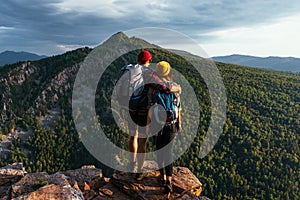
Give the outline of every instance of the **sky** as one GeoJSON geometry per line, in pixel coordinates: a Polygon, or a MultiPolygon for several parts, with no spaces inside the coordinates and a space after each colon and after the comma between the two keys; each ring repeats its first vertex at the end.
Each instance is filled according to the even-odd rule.
{"type": "MultiPolygon", "coordinates": [[[[209,57],[216,56],[236,54],[259,56],[279,56],[286,57],[291,56],[300,58],[300,0],[216,0],[212,1],[206,0],[149,0],[140,1],[108,0],[32,0],[0,0],[0,52],[7,50],[20,51],[26,51],[47,56],[60,54],[70,50],[85,46],[95,47],[116,32],[146,27],[155,27],[173,30],[184,34],[192,39],[206,52],[209,57]]],[[[175,39],[170,46],[175,47],[180,47],[180,41],[175,39]]],[[[168,44],[162,47],[169,48],[168,44]]]]}

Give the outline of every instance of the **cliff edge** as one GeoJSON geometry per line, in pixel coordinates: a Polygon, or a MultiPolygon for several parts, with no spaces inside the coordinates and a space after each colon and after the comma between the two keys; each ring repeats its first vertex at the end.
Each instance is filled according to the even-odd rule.
{"type": "MultiPolygon", "coordinates": [[[[151,171],[148,176],[141,181],[136,181],[133,174],[116,170],[111,179],[103,177],[102,170],[98,169],[93,166],[84,166],[79,169],[71,170],[60,172],[50,175],[44,172],[32,173],[27,173],[21,163],[15,163],[10,165],[0,168],[0,199],[5,200],[11,199],[16,200],[33,200],[50,199],[61,200],[65,199],[80,200],[86,199],[89,200],[114,199],[118,200],[137,199],[193,199],[209,200],[207,197],[200,196],[202,189],[202,185],[196,177],[188,168],[182,167],[173,167],[173,193],[168,195],[163,193],[163,188],[159,184],[158,177],[159,171],[151,171]]],[[[154,164],[150,161],[146,161],[146,167],[151,168],[154,164]]]]}

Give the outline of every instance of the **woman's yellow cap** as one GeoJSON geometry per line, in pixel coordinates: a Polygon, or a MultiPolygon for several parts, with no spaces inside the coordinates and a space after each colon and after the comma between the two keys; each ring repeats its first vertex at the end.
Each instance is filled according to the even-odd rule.
{"type": "Polygon", "coordinates": [[[165,61],[160,61],[162,62],[158,62],[156,65],[156,72],[158,75],[163,77],[168,75],[170,73],[171,67],[169,63],[165,61]]]}

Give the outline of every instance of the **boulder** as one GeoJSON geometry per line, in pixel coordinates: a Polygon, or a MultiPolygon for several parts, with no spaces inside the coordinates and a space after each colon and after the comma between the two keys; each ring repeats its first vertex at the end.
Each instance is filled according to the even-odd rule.
{"type": "Polygon", "coordinates": [[[202,190],[202,185],[198,179],[188,168],[182,167],[174,167],[173,170],[173,178],[172,182],[173,182],[173,191],[182,194],[194,194],[194,195],[198,196],[201,194],[202,190]]]}
{"type": "Polygon", "coordinates": [[[39,172],[41,173],[31,173],[27,174],[18,182],[12,185],[11,193],[11,197],[14,198],[33,192],[46,185],[54,184],[58,186],[65,187],[71,187],[68,181],[67,182],[67,178],[64,174],[58,173],[52,175],[48,175],[48,174],[44,172],[39,172]]]}
{"type": "Polygon", "coordinates": [[[25,195],[20,196],[12,199],[13,200],[25,200],[23,199],[30,200],[52,199],[59,200],[67,200],[65,199],[72,200],[84,200],[82,193],[76,190],[71,187],[52,184],[41,187],[37,190],[25,195]]]}
{"type": "Polygon", "coordinates": [[[87,184],[92,187],[98,187],[98,188],[103,185],[102,182],[103,181],[102,176],[102,170],[100,169],[95,168],[95,166],[84,166],[80,168],[82,169],[69,170],[64,172],[60,172],[62,173],[68,177],[68,182],[69,180],[70,185],[74,187],[75,184],[75,182],[82,192],[83,190],[84,192],[84,188],[86,185],[87,184]]]}
{"type": "Polygon", "coordinates": [[[22,163],[13,163],[15,164],[11,164],[4,167],[0,168],[0,186],[9,186],[14,183],[20,180],[26,173],[25,169],[24,168],[22,163]]]}
{"type": "Polygon", "coordinates": [[[0,198],[3,199],[8,199],[11,188],[11,185],[19,181],[26,173],[22,163],[16,163],[0,168],[0,198]]]}

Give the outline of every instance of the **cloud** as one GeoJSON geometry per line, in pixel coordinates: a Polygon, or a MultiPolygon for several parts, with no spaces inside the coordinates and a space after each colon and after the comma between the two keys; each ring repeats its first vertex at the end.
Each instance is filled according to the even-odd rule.
{"type": "Polygon", "coordinates": [[[56,47],[64,52],[68,51],[82,47],[81,45],[57,45],[56,47]]]}
{"type": "Polygon", "coordinates": [[[14,28],[13,27],[1,26],[0,27],[0,31],[2,31],[13,30],[14,28]]]}
{"type": "MultiPolygon", "coordinates": [[[[113,25],[117,23],[112,19],[104,19],[88,14],[83,14],[75,11],[62,13],[53,5],[53,1],[31,1],[25,4],[20,1],[6,1],[0,9],[0,27],[10,27],[10,29],[6,29],[4,33],[0,32],[0,47],[2,51],[9,47],[15,50],[22,48],[25,50],[35,44],[37,49],[33,52],[38,52],[42,45],[47,43],[49,47],[52,42],[52,49],[57,47],[57,45],[92,45],[101,42],[102,39],[108,36],[108,34],[118,30],[113,25]]],[[[57,48],[57,52],[62,52],[60,48],[57,48]]],[[[41,52],[44,54],[50,54],[46,52],[41,52]]]]}
{"type": "Polygon", "coordinates": [[[116,4],[112,1],[101,1],[87,0],[83,1],[73,0],[67,0],[56,3],[51,4],[57,9],[59,14],[66,13],[81,13],[81,15],[88,15],[92,14],[100,17],[107,18],[119,18],[125,16],[126,12],[126,10],[116,4]]]}
{"type": "MultiPolygon", "coordinates": [[[[184,33],[199,41],[204,40],[213,40],[215,35],[205,35],[205,33],[227,29],[252,26],[256,24],[266,24],[273,23],[282,18],[297,13],[300,8],[300,3],[296,0],[279,1],[269,0],[262,1],[258,0],[247,1],[237,0],[196,1],[182,0],[154,0],[134,1],[114,0],[100,1],[88,0],[84,1],[72,0],[29,0],[25,2],[18,0],[8,0],[2,2],[0,9],[0,51],[9,48],[13,50],[17,48],[28,49],[35,49],[29,44],[41,45],[46,44],[52,48],[51,52],[61,53],[63,49],[57,47],[62,46],[74,45],[74,47],[82,45],[95,45],[101,43],[101,41],[116,32],[141,27],[160,27],[173,29],[184,33]]],[[[39,53],[41,47],[37,46],[34,52],[39,53]]],[[[46,52],[41,52],[44,54],[50,54],[46,52]]]]}
{"type": "Polygon", "coordinates": [[[248,27],[244,27],[228,29],[217,31],[215,31],[205,34],[206,36],[215,38],[214,42],[208,42],[203,44],[206,50],[210,52],[210,54],[215,55],[224,55],[225,50],[231,54],[241,54],[261,56],[292,56],[299,57],[299,51],[300,41],[299,37],[300,29],[300,15],[296,15],[292,16],[283,18],[277,22],[272,24],[266,25],[259,25],[248,27]]]}
{"type": "MultiPolygon", "coordinates": [[[[125,0],[110,1],[108,0],[104,2],[102,1],[87,0],[82,2],[75,0],[67,0],[63,2],[55,5],[60,9],[63,8],[67,8],[74,11],[81,13],[88,13],[103,18],[116,19],[120,20],[124,19],[124,21],[128,20],[143,19],[147,22],[158,22],[165,21],[165,11],[168,7],[168,4],[158,0],[144,1],[123,1],[125,0]]],[[[143,21],[139,22],[142,23],[143,21]]]]}

